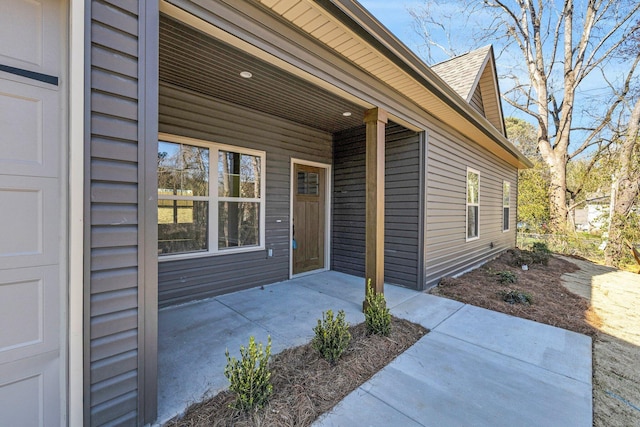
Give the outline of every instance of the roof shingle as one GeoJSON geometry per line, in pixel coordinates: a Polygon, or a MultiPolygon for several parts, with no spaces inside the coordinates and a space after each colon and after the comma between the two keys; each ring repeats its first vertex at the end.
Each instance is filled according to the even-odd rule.
{"type": "Polygon", "coordinates": [[[457,93],[468,102],[473,94],[471,92],[489,52],[491,48],[490,45],[455,57],[432,66],[431,69],[440,77],[457,93]]]}

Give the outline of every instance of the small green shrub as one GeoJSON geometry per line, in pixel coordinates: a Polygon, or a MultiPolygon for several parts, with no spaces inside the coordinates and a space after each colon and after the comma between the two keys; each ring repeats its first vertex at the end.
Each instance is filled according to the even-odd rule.
{"type": "Polygon", "coordinates": [[[505,271],[500,271],[494,274],[498,277],[498,281],[502,284],[509,284],[516,283],[517,281],[517,276],[512,272],[508,270],[503,270],[505,271]]]}
{"type": "Polygon", "coordinates": [[[368,280],[365,302],[365,311],[364,309],[366,329],[369,334],[373,334],[385,336],[389,336],[391,329],[391,315],[389,310],[386,306],[386,301],[384,295],[381,293],[375,293],[370,285],[371,279],[368,280]]]}
{"type": "Polygon", "coordinates": [[[511,255],[511,259],[510,264],[516,267],[520,267],[524,265],[528,265],[533,264],[533,259],[528,251],[522,250],[516,248],[509,250],[511,255]]]}
{"type": "Polygon", "coordinates": [[[339,311],[335,319],[332,310],[328,310],[327,312],[322,314],[322,320],[318,320],[317,326],[313,328],[315,335],[312,341],[312,345],[325,359],[331,363],[335,363],[346,349],[350,341],[351,336],[348,330],[349,326],[345,319],[345,313],[343,309],[339,311]]]}
{"type": "Polygon", "coordinates": [[[551,252],[545,243],[541,242],[534,242],[532,246],[531,254],[533,263],[537,263],[547,265],[549,260],[551,256],[551,252]]]}
{"type": "Polygon", "coordinates": [[[510,304],[521,304],[530,305],[533,303],[533,299],[531,295],[525,292],[517,290],[513,290],[509,291],[500,291],[499,293],[504,301],[510,304]]]}
{"type": "Polygon", "coordinates": [[[228,348],[226,352],[227,363],[224,373],[230,382],[230,390],[235,393],[236,397],[233,407],[240,410],[247,411],[256,408],[260,408],[265,404],[272,393],[273,389],[271,382],[270,384],[271,373],[268,368],[268,364],[271,352],[271,339],[269,335],[268,339],[268,343],[265,350],[261,343],[256,344],[253,336],[250,336],[248,347],[240,346],[241,359],[239,360],[230,356],[228,348]]]}
{"type": "Polygon", "coordinates": [[[547,265],[552,253],[548,248],[546,244],[541,242],[534,242],[530,251],[515,249],[510,251],[512,255],[512,264],[519,267],[523,265],[542,264],[547,265]]]}

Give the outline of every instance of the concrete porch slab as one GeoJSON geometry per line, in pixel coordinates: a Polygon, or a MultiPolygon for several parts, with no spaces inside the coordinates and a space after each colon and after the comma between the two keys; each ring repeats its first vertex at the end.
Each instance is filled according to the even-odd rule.
{"type": "MultiPolygon", "coordinates": [[[[254,335],[256,340],[266,343],[268,332],[214,299],[204,302],[187,304],[160,310],[159,316],[158,379],[158,422],[165,422],[174,416],[181,413],[191,404],[200,401],[208,395],[214,395],[228,386],[223,370],[226,365],[225,349],[237,351],[240,345],[247,345],[249,336],[254,335]]],[[[275,344],[283,348],[283,344],[275,340],[275,344]]]]}
{"type": "MultiPolygon", "coordinates": [[[[266,345],[268,336],[272,337],[272,355],[287,348],[305,344],[313,337],[313,328],[324,311],[331,309],[336,314],[341,309],[345,311],[347,321],[352,324],[363,322],[362,303],[364,296],[364,279],[336,272],[322,272],[258,288],[251,289],[191,303],[160,309],[159,314],[159,341],[158,364],[159,377],[158,396],[158,422],[162,423],[183,412],[191,404],[199,401],[228,387],[228,380],[223,376],[226,363],[225,351],[227,347],[233,356],[238,357],[240,345],[247,345],[250,336],[266,345]]],[[[418,292],[391,286],[386,287],[395,300],[401,301],[418,292]]]]}
{"type": "MultiPolygon", "coordinates": [[[[591,338],[560,329],[394,286],[385,286],[385,296],[393,314],[419,323],[433,331],[316,422],[320,426],[365,425],[482,426],[590,426],[592,416],[591,401],[591,338]]],[[[273,338],[273,355],[284,349],[308,342],[313,336],[312,330],[323,311],[345,309],[348,322],[357,323],[364,319],[361,309],[364,296],[364,279],[334,272],[323,272],[272,285],[160,310],[159,317],[159,423],[185,411],[188,405],[228,387],[223,371],[226,364],[225,349],[237,356],[240,345],[246,345],[251,334],[266,345],[268,334],[273,338]]]]}
{"type": "MultiPolygon", "coordinates": [[[[359,305],[360,311],[365,295],[365,279],[333,271],[328,271],[323,273],[304,276],[293,279],[296,283],[322,293],[359,305]]],[[[385,296],[387,304],[390,308],[408,300],[421,292],[406,288],[385,284],[385,296]]]]}

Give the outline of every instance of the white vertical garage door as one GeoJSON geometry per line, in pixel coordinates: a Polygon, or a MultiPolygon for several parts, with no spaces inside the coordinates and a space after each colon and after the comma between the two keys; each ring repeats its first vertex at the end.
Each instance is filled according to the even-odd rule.
{"type": "Polygon", "coordinates": [[[66,282],[66,183],[65,95],[59,79],[66,61],[64,55],[66,7],[58,0],[0,0],[0,424],[10,426],[56,426],[64,423],[66,396],[66,282]]]}

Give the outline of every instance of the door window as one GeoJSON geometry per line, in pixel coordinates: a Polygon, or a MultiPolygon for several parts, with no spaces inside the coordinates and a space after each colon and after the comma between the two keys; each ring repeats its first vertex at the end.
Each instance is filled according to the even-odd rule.
{"type": "Polygon", "coordinates": [[[302,195],[319,195],[319,175],[318,173],[303,171],[299,171],[297,174],[297,194],[302,195]]]}

